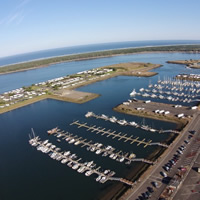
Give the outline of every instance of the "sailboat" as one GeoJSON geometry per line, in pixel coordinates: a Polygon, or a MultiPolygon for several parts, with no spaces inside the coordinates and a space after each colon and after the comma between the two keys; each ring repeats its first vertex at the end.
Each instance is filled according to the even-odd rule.
{"type": "Polygon", "coordinates": [[[134,88],[130,94],[130,96],[135,96],[137,94],[134,88]]]}

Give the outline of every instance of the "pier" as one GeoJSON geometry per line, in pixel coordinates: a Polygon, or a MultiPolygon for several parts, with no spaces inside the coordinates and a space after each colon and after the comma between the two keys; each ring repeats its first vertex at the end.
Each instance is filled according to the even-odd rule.
{"type": "Polygon", "coordinates": [[[134,183],[128,180],[121,178],[116,178],[112,176],[116,173],[114,171],[108,170],[100,171],[101,166],[97,167],[96,165],[93,161],[87,162],[79,162],[83,159],[77,157],[76,154],[71,154],[70,150],[66,152],[67,151],[60,152],[61,149],[56,147],[56,146],[51,143],[48,142],[48,140],[43,141],[42,142],[38,136],[36,138],[34,135],[34,138],[30,138],[29,142],[31,146],[36,147],[37,150],[49,155],[52,159],[59,161],[63,164],[65,164],[80,173],[85,173],[86,176],[91,176],[89,175],[95,174],[99,176],[95,180],[101,183],[104,183],[109,180],[114,181],[119,181],[126,184],[130,186],[132,186],[134,183]]]}
{"type": "MultiPolygon", "coordinates": [[[[94,132],[97,134],[101,133],[101,135],[107,135],[107,137],[112,137],[112,139],[124,140],[124,142],[130,142],[130,144],[137,143],[137,146],[142,145],[140,144],[144,145],[144,149],[145,148],[150,145],[151,145],[152,140],[146,141],[145,140],[145,139],[140,140],[139,137],[133,138],[133,136],[127,136],[127,134],[121,133],[122,132],[116,133],[116,131],[112,131],[109,129],[110,130],[105,130],[105,128],[98,127],[94,126],[96,125],[92,126],[87,125],[87,123],[79,123],[79,121],[78,120],[73,122],[69,125],[77,125],[79,129],[80,128],[83,127],[87,129],[87,131],[94,132]]],[[[168,147],[169,146],[161,143],[152,143],[160,146],[168,147]]]]}
{"type": "Polygon", "coordinates": [[[161,130],[155,129],[149,126],[144,124],[140,125],[137,123],[133,121],[131,122],[129,122],[125,120],[117,120],[117,118],[113,116],[112,118],[111,116],[111,118],[103,114],[101,115],[96,115],[95,113],[91,112],[87,112],[85,115],[85,117],[90,118],[88,117],[93,117],[97,119],[102,119],[106,121],[112,122],[113,123],[117,123],[123,126],[131,126],[136,128],[140,128],[140,129],[152,132],[163,133],[171,133],[180,134],[180,132],[176,130],[161,130]]]}
{"type": "Polygon", "coordinates": [[[98,155],[107,156],[111,159],[115,160],[119,162],[125,162],[125,164],[131,164],[131,162],[143,162],[149,164],[154,164],[154,162],[153,161],[142,158],[136,158],[136,156],[134,153],[130,153],[122,152],[122,150],[117,150],[113,147],[110,145],[108,145],[106,146],[100,143],[96,143],[91,140],[89,142],[88,140],[68,132],[60,131],[58,131],[53,134],[58,138],[62,138],[60,139],[64,140],[70,144],[75,145],[81,145],[81,147],[86,147],[88,151],[90,151],[97,154],[98,155]]]}

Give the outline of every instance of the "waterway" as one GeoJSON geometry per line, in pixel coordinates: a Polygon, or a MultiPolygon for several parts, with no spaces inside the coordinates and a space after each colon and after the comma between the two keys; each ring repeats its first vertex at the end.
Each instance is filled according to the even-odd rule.
{"type": "MultiPolygon", "coordinates": [[[[58,199],[62,200],[67,199],[73,200],[82,199],[99,199],[99,196],[116,183],[114,182],[108,182],[103,185],[94,181],[95,176],[87,177],[56,161],[51,159],[45,154],[43,154],[30,146],[28,142],[28,133],[30,133],[30,128],[33,127],[36,133],[43,139],[48,139],[60,147],[64,150],[68,149],[81,157],[86,161],[94,160],[103,169],[110,169],[116,171],[116,176],[125,178],[130,171],[138,166],[138,163],[133,163],[129,166],[89,152],[82,148],[68,144],[65,142],[58,143],[54,136],[47,136],[46,131],[57,126],[62,129],[66,130],[88,139],[105,144],[109,144],[120,150],[135,153],[137,157],[146,157],[155,150],[156,146],[150,146],[144,149],[142,145],[132,144],[132,145],[87,131],[83,128],[79,129],[75,126],[68,125],[74,120],[77,120],[109,129],[139,137],[153,140],[154,142],[167,140],[168,135],[148,132],[130,127],[125,127],[115,124],[92,118],[85,118],[84,116],[87,111],[92,111],[98,114],[105,114],[130,121],[143,122],[143,118],[126,115],[114,112],[112,108],[129,98],[129,94],[133,88],[138,89],[158,80],[158,75],[150,78],[138,77],[129,77],[123,76],[117,77],[80,88],[78,90],[92,92],[102,94],[99,98],[81,105],[53,100],[45,100],[4,114],[0,115],[0,125],[1,129],[0,140],[0,155],[1,159],[0,170],[0,175],[1,179],[0,184],[0,199],[4,200],[43,199],[58,199]]],[[[53,78],[100,66],[132,61],[139,62],[150,62],[163,64],[163,67],[153,70],[159,73],[160,78],[166,77],[172,77],[179,73],[199,73],[200,70],[188,69],[181,65],[166,64],[167,60],[191,59],[196,59],[200,56],[197,54],[183,54],[179,53],[169,54],[158,53],[160,54],[146,54],[119,56],[115,57],[59,64],[44,68],[0,76],[1,93],[12,89],[53,78]]],[[[176,124],[149,119],[145,119],[145,123],[152,126],[157,129],[172,129],[176,127],[176,124]]]]}
{"type": "Polygon", "coordinates": [[[131,48],[141,47],[152,46],[173,45],[192,44],[200,44],[200,40],[152,40],[148,41],[134,41],[120,42],[106,43],[96,44],[84,45],[67,47],[61,48],[51,49],[33,52],[16,55],[5,57],[1,57],[0,60],[0,66],[2,66],[16,63],[23,62],[40,59],[59,56],[74,54],[84,53],[88,52],[101,51],[114,49],[131,48]]]}

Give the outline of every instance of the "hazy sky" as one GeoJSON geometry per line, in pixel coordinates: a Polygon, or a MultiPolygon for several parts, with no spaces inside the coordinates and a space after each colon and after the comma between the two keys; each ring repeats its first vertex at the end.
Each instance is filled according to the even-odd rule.
{"type": "Polygon", "coordinates": [[[200,16],[200,0],[0,0],[0,57],[15,54],[45,49],[85,44],[144,40],[160,40],[183,39],[200,40],[200,28],[199,24],[200,16]]]}

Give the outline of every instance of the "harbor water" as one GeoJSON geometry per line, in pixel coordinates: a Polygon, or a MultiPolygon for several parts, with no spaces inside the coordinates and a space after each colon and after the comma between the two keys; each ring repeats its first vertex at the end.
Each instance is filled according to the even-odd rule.
{"type": "Polygon", "coordinates": [[[47,136],[47,130],[51,129],[58,126],[62,130],[68,131],[80,137],[107,145],[111,145],[117,149],[126,152],[135,153],[137,158],[146,158],[158,147],[154,146],[143,147],[144,145],[131,144],[104,136],[98,135],[85,129],[69,125],[75,120],[115,131],[125,133],[129,136],[137,137],[155,142],[163,142],[169,137],[169,133],[161,134],[147,131],[128,126],[122,126],[99,119],[91,118],[85,118],[85,114],[90,110],[97,114],[104,114],[110,116],[114,116],[120,119],[146,124],[156,129],[176,129],[176,124],[155,120],[122,114],[113,111],[112,108],[123,102],[130,98],[129,95],[133,88],[137,89],[148,86],[149,82],[153,83],[157,82],[158,78],[171,77],[171,78],[180,73],[199,73],[199,70],[185,68],[185,65],[167,64],[166,60],[199,59],[199,54],[171,53],[167,54],[163,53],[158,53],[154,54],[149,54],[127,55],[83,61],[63,63],[44,68],[0,76],[0,93],[26,85],[43,81],[68,74],[72,74],[84,70],[112,64],[127,62],[148,62],[162,64],[163,66],[154,70],[160,74],[153,77],[131,77],[121,76],[113,78],[80,88],[78,90],[101,94],[100,97],[84,104],[77,104],[52,100],[44,100],[22,108],[0,115],[0,125],[1,129],[0,140],[0,154],[1,158],[0,171],[0,175],[1,179],[0,184],[0,199],[4,200],[41,199],[57,199],[61,200],[68,199],[72,200],[83,199],[98,199],[112,187],[119,183],[113,181],[109,181],[104,184],[96,183],[94,174],[88,177],[52,159],[38,151],[28,143],[28,135],[31,131],[31,128],[34,128],[35,133],[43,139],[48,139],[54,144],[64,150],[69,150],[74,153],[84,161],[93,161],[103,169],[110,169],[116,172],[116,177],[126,178],[132,169],[137,167],[139,163],[134,162],[130,165],[126,165],[88,151],[84,148],[70,144],[64,141],[58,143],[55,136],[47,136]]]}

